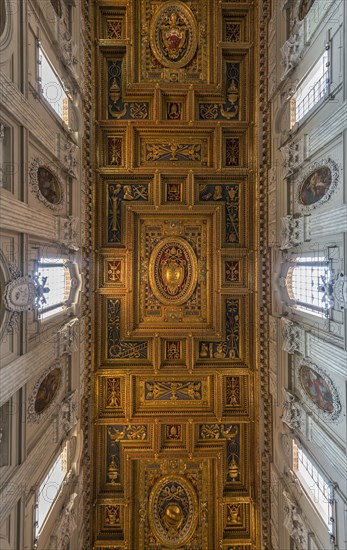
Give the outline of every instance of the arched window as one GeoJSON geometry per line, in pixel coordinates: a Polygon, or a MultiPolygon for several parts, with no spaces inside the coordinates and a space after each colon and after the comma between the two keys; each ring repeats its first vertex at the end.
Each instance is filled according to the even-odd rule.
{"type": "Polygon", "coordinates": [[[60,454],[59,454],[54,463],[43,480],[38,489],[37,506],[36,529],[36,538],[38,538],[42,529],[44,523],[50,511],[58,496],[67,472],[66,461],[67,449],[66,445],[60,454]]]}
{"type": "Polygon", "coordinates": [[[334,486],[325,479],[311,460],[308,454],[301,448],[299,448],[293,441],[293,469],[303,489],[326,525],[330,533],[332,533],[333,518],[334,486]]]}
{"type": "Polygon", "coordinates": [[[328,305],[325,299],[326,291],[325,286],[331,277],[330,261],[323,257],[317,257],[305,256],[290,262],[285,281],[286,286],[289,298],[293,301],[293,305],[296,309],[309,312],[322,317],[326,315],[328,310],[328,305]]]}
{"type": "Polygon", "coordinates": [[[67,305],[70,293],[71,285],[71,277],[68,260],[63,259],[45,258],[41,258],[37,263],[37,273],[40,283],[40,301],[42,306],[39,312],[40,319],[43,320],[62,311],[67,305]]]}

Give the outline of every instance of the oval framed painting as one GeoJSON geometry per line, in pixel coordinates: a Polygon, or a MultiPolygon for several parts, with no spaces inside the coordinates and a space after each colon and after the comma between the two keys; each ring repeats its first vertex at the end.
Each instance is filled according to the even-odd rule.
{"type": "Polygon", "coordinates": [[[52,404],[56,402],[57,398],[65,384],[64,377],[64,371],[59,363],[55,363],[45,370],[37,381],[33,388],[29,398],[28,415],[28,420],[32,422],[38,422],[45,413],[51,408],[52,404]]]}
{"type": "Polygon", "coordinates": [[[341,400],[337,389],[331,379],[325,371],[310,361],[304,360],[299,365],[297,369],[298,383],[299,390],[305,402],[309,408],[314,409],[317,414],[322,417],[328,422],[335,422],[340,417],[342,408],[341,400]]]}
{"type": "Polygon", "coordinates": [[[41,202],[47,207],[53,210],[58,210],[62,208],[64,204],[64,196],[63,185],[54,166],[40,158],[34,158],[30,164],[29,173],[31,187],[32,191],[41,202]]]}
{"type": "Polygon", "coordinates": [[[302,177],[297,184],[296,197],[297,204],[302,211],[309,211],[323,204],[328,201],[336,189],[338,184],[339,176],[339,170],[336,162],[331,159],[328,159],[316,162],[308,167],[305,171],[302,177]]]}

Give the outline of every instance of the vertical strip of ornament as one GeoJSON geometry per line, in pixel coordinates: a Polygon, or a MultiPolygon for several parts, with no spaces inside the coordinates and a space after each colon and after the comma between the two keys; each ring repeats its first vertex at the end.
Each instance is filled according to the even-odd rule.
{"type": "MultiPolygon", "coordinates": [[[[85,319],[85,330],[91,337],[92,333],[92,322],[91,305],[88,297],[92,295],[90,286],[94,283],[91,278],[89,257],[91,258],[93,241],[92,228],[92,207],[93,203],[92,174],[93,153],[91,144],[94,116],[91,116],[92,108],[92,76],[90,72],[92,65],[92,50],[91,35],[92,31],[91,22],[96,20],[93,16],[93,4],[86,0],[81,3],[82,17],[82,24],[85,30],[81,34],[84,45],[85,84],[82,99],[85,130],[82,144],[83,180],[85,195],[85,233],[84,246],[82,252],[83,269],[85,285],[82,301],[83,314],[85,319]]],[[[92,349],[91,345],[92,337],[84,338],[84,354],[85,358],[84,369],[84,392],[81,402],[81,412],[83,431],[83,459],[82,466],[83,494],[82,498],[83,506],[83,520],[81,524],[83,528],[81,535],[81,548],[86,550],[91,548],[91,535],[92,491],[91,482],[92,476],[90,450],[92,446],[90,442],[92,435],[91,431],[89,411],[92,386],[92,349]]]]}

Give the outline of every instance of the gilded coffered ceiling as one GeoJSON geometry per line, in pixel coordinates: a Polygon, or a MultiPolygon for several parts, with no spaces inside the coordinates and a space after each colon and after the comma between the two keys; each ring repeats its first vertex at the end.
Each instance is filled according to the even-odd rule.
{"type": "Polygon", "coordinates": [[[94,266],[94,367],[92,489],[94,506],[92,516],[94,548],[138,550],[190,549],[195,550],[254,550],[260,548],[260,481],[258,413],[258,392],[257,251],[258,235],[257,186],[257,39],[253,4],[212,0],[170,1],[95,1],[94,10],[93,82],[95,174],[94,189],[94,266]]]}

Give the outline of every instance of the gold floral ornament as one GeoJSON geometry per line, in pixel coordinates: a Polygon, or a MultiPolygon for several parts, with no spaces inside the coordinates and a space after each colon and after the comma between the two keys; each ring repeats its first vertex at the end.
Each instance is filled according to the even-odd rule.
{"type": "Polygon", "coordinates": [[[197,260],[193,249],[183,238],[177,237],[169,237],[161,240],[154,248],[150,259],[149,270],[149,277],[150,285],[155,296],[161,303],[179,305],[187,301],[194,291],[197,281],[197,260]]]}
{"type": "Polygon", "coordinates": [[[191,61],[195,54],[197,46],[197,24],[194,16],[190,8],[182,2],[178,1],[173,2],[169,1],[164,3],[156,12],[152,20],[150,31],[150,42],[152,51],[156,59],[165,67],[176,68],[184,67],[191,61]]]}

